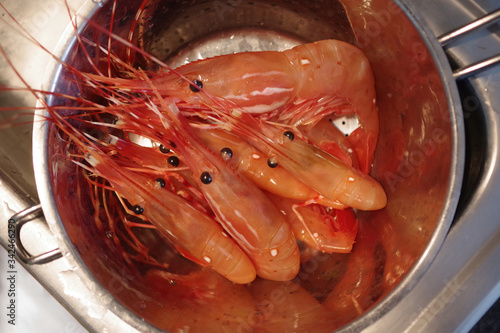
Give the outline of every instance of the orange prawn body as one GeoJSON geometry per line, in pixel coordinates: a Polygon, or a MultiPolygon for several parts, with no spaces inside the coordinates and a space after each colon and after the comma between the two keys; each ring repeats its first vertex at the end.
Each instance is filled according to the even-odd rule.
{"type": "MultiPolygon", "coordinates": [[[[247,255],[231,240],[220,226],[208,216],[202,213],[183,199],[167,190],[156,180],[138,173],[127,171],[105,154],[97,150],[80,145],[86,155],[86,160],[91,166],[94,174],[107,180],[116,193],[127,200],[133,207],[136,214],[144,215],[163,235],[173,242],[180,252],[192,259],[215,270],[230,280],[237,283],[248,283],[255,279],[255,269],[247,255]]],[[[82,142],[75,137],[75,142],[82,142]]]]}
{"type": "MultiPolygon", "coordinates": [[[[361,50],[350,44],[336,40],[324,40],[298,46],[282,52],[272,51],[239,53],[211,58],[190,63],[177,69],[175,74],[171,72],[160,74],[153,79],[153,83],[162,94],[178,97],[190,104],[202,104],[207,102],[206,97],[186,82],[186,78],[202,87],[206,93],[229,102],[248,113],[294,126],[316,123],[325,116],[333,113],[348,114],[357,114],[360,125],[349,140],[355,145],[356,153],[361,163],[361,171],[369,172],[378,137],[379,125],[373,74],[368,60],[361,50]]],[[[134,87],[140,89],[141,83],[134,87]]]]}
{"type": "MultiPolygon", "coordinates": [[[[263,52],[246,52],[210,58],[190,63],[175,70],[180,74],[191,81],[197,80],[206,92],[233,103],[247,112],[254,114],[264,114],[282,109],[295,98],[299,73],[290,63],[283,52],[265,51],[263,52]]],[[[185,79],[170,72],[165,74],[161,74],[153,79],[153,83],[160,93],[169,96],[179,96],[186,102],[190,104],[202,104],[205,100],[204,95],[191,90],[185,79]]]]}
{"type": "MultiPolygon", "coordinates": [[[[308,100],[326,99],[325,96],[336,96],[360,110],[367,108],[371,111],[375,94],[373,86],[373,79],[368,61],[362,52],[353,45],[337,40],[327,40],[301,45],[282,52],[270,51],[238,53],[210,58],[190,63],[176,69],[177,73],[192,81],[199,80],[205,92],[229,101],[249,113],[260,114],[282,111],[292,103],[299,104],[308,100]]],[[[203,100],[203,96],[191,90],[185,80],[172,72],[157,75],[152,81],[160,93],[171,96],[178,96],[190,104],[200,104],[203,100]]],[[[279,115],[280,119],[290,118],[293,109],[279,115]]],[[[303,115],[311,119],[314,115],[314,109],[309,115],[303,115]]],[[[307,123],[309,119],[303,119],[296,122],[307,123]]],[[[339,107],[337,102],[333,109],[339,107]]]]}
{"type": "Polygon", "coordinates": [[[240,176],[222,160],[202,145],[197,139],[184,118],[178,112],[174,104],[166,106],[166,114],[170,121],[167,129],[175,140],[179,151],[184,161],[197,177],[200,189],[224,228],[251,257],[258,275],[267,279],[281,281],[291,280],[298,273],[300,262],[300,254],[293,233],[281,213],[269,200],[265,194],[246,178],[240,176]],[[244,199],[236,206],[229,204],[236,198],[244,199]]]}
{"type": "Polygon", "coordinates": [[[285,141],[285,146],[289,154],[281,156],[280,163],[288,170],[293,170],[295,175],[330,200],[337,200],[347,206],[363,210],[376,210],[384,208],[387,202],[387,197],[383,188],[376,180],[365,174],[354,169],[348,167],[339,160],[323,151],[300,140],[285,141]]]}
{"type": "Polygon", "coordinates": [[[253,182],[261,189],[282,197],[298,200],[304,202],[313,200],[326,206],[331,206],[337,208],[342,208],[344,207],[340,202],[328,201],[318,193],[301,181],[293,176],[285,169],[279,165],[273,168],[269,166],[269,161],[265,154],[255,148],[237,136],[229,132],[221,130],[198,130],[196,132],[202,142],[214,152],[220,152],[231,166],[237,171],[253,182]]]}

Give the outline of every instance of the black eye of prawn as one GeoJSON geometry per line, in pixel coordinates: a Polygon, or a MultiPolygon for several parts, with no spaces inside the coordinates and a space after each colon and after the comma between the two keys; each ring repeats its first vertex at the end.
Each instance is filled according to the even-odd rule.
{"type": "Polygon", "coordinates": [[[285,133],[284,131],[284,136],[291,140],[292,142],[294,139],[294,133],[290,131],[286,131],[285,133]]]}
{"type": "Polygon", "coordinates": [[[272,157],[270,158],[269,158],[267,162],[268,166],[272,168],[276,168],[278,166],[278,162],[276,157],[272,157]]]}
{"type": "Polygon", "coordinates": [[[140,207],[142,206],[137,205],[136,204],[133,208],[134,213],[139,215],[143,213],[144,212],[144,208],[140,207]]]}
{"type": "Polygon", "coordinates": [[[200,178],[202,183],[205,184],[210,184],[212,182],[212,178],[210,174],[211,173],[205,172],[202,173],[200,178]]]}
{"type": "Polygon", "coordinates": [[[170,156],[167,161],[168,161],[168,163],[174,167],[177,167],[179,164],[179,158],[175,156],[170,156]]]}
{"type": "Polygon", "coordinates": [[[166,184],[165,180],[161,178],[157,178],[156,181],[157,182],[158,182],[161,188],[164,188],[166,184]]]}
{"type": "Polygon", "coordinates": [[[199,80],[196,79],[192,81],[193,83],[189,85],[191,91],[195,92],[199,92],[201,87],[202,89],[203,87],[203,83],[199,80]]]}
{"type": "Polygon", "coordinates": [[[160,152],[164,153],[165,154],[169,153],[170,151],[171,150],[163,145],[160,145],[159,148],[160,152]]]}
{"type": "Polygon", "coordinates": [[[226,161],[232,158],[233,154],[233,152],[230,148],[226,147],[224,148],[222,148],[220,152],[222,158],[226,161]]]}

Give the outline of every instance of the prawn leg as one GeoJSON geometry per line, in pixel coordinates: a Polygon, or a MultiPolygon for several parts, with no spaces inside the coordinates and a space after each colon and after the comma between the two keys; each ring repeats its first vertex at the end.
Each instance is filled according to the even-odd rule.
{"type": "Polygon", "coordinates": [[[302,203],[273,195],[269,195],[271,199],[275,204],[284,214],[294,233],[296,238],[304,242],[314,249],[327,253],[350,253],[357,234],[358,224],[357,218],[351,209],[339,210],[319,205],[315,203],[302,203]]]}

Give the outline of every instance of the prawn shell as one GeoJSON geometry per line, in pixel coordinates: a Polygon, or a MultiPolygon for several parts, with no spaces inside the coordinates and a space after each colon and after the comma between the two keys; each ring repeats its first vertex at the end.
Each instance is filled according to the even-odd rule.
{"type": "Polygon", "coordinates": [[[217,223],[182,199],[168,191],[157,187],[155,181],[136,173],[127,172],[109,161],[100,161],[94,157],[89,162],[94,168],[98,175],[108,180],[119,195],[127,199],[131,205],[136,205],[143,210],[142,214],[166,237],[189,258],[212,268],[222,275],[236,283],[249,283],[255,278],[255,270],[252,263],[246,254],[228,237],[224,236],[224,232],[217,223]]]}
{"type": "Polygon", "coordinates": [[[344,205],[357,209],[364,210],[377,210],[385,207],[387,203],[387,197],[383,188],[377,181],[368,175],[347,166],[339,160],[323,151],[300,140],[287,141],[285,140],[283,145],[288,153],[280,155],[280,162],[287,170],[292,171],[296,176],[328,199],[340,201],[344,205]]]}
{"type": "Polygon", "coordinates": [[[204,144],[216,153],[227,147],[233,151],[233,156],[226,162],[238,172],[250,180],[260,188],[266,191],[282,197],[294,199],[301,201],[306,201],[318,198],[319,194],[301,181],[296,178],[279,165],[274,168],[270,168],[268,164],[268,159],[266,155],[247,143],[237,136],[229,132],[221,130],[197,130],[196,133],[204,144]]]}
{"type": "Polygon", "coordinates": [[[358,227],[358,221],[354,213],[351,209],[339,210],[323,207],[317,204],[302,204],[296,201],[291,200],[268,194],[270,198],[283,213],[288,223],[291,227],[297,239],[303,241],[312,248],[327,253],[350,253],[356,238],[358,227]]]}
{"type": "MultiPolygon", "coordinates": [[[[190,81],[197,80],[201,82],[205,92],[234,104],[249,113],[258,114],[274,111],[283,107],[291,102],[295,95],[298,78],[298,73],[290,64],[286,56],[282,52],[266,51],[260,52],[247,52],[214,57],[189,63],[175,70],[190,81]]],[[[206,100],[203,94],[191,91],[187,81],[170,72],[153,78],[153,83],[161,94],[178,97],[190,104],[201,104],[206,100]]]]}

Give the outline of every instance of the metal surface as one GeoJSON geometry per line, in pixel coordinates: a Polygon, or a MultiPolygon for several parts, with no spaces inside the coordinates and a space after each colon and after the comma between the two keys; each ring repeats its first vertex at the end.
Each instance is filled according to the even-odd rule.
{"type": "Polygon", "coordinates": [[[21,231],[24,225],[38,217],[42,216],[43,213],[41,205],[37,205],[26,209],[12,216],[8,221],[9,225],[15,225],[15,249],[17,257],[23,264],[32,265],[40,265],[49,263],[62,257],[62,255],[58,248],[41,254],[35,255],[30,254],[23,245],[21,238],[21,231]]]}
{"type": "MultiPolygon", "coordinates": [[[[500,21],[500,10],[497,10],[476,20],[471,23],[438,37],[438,41],[445,47],[446,47],[462,38],[479,30],[488,28],[491,25],[500,21]]],[[[454,71],[454,77],[458,80],[464,79],[479,72],[487,69],[500,63],[500,53],[487,59],[481,60],[473,64],[459,68],[454,71]]]]}
{"type": "MultiPolygon", "coordinates": [[[[496,100],[495,91],[500,80],[498,71],[488,71],[473,79],[477,95],[463,96],[463,100],[472,100],[482,107],[486,124],[484,139],[487,144],[484,168],[469,199],[461,210],[452,229],[431,268],[412,292],[400,302],[398,306],[379,320],[373,320],[373,325],[365,330],[369,332],[388,331],[467,331],[500,293],[499,280],[500,272],[494,262],[500,255],[498,221],[495,215],[495,199],[500,193],[499,182],[499,171],[496,165],[498,138],[497,127],[499,123],[498,115],[495,111],[495,105],[500,105],[496,100]]],[[[79,318],[85,319],[87,327],[97,331],[111,330],[131,332],[135,330],[122,322],[110,311],[102,308],[102,304],[109,305],[109,299],[104,295],[93,296],[87,285],[82,283],[73,271],[72,261],[66,258],[40,270],[35,267],[28,268],[79,318]],[[58,276],[63,285],[83,288],[77,294],[67,289],[61,290],[59,283],[50,282],[53,275],[58,276]]],[[[453,15],[445,19],[441,12],[443,3],[400,1],[406,6],[416,22],[429,26],[434,36],[441,35],[457,27],[459,22],[465,24],[482,15],[481,10],[474,5],[448,8],[453,15]]],[[[14,177],[16,184],[12,185],[3,179],[13,178],[2,176],[2,189],[6,192],[3,197],[5,217],[9,218],[13,211],[19,211],[33,203],[24,193],[33,193],[32,182],[23,180],[25,174],[30,174],[29,170],[23,173],[23,177],[14,177]]],[[[471,63],[478,60],[471,56],[474,52],[454,48],[449,51],[457,62],[471,63]]],[[[493,49],[499,43],[496,36],[483,32],[477,50],[493,49]]],[[[27,163],[14,161],[15,169],[3,166],[1,170],[8,173],[27,163]]],[[[7,142],[2,148],[9,159],[14,159],[7,142]]],[[[469,109],[465,106],[466,116],[480,112],[479,108],[469,109]]],[[[31,78],[35,85],[38,78],[33,74],[31,78]]],[[[16,137],[9,142],[13,145],[18,143],[16,137]]],[[[24,49],[10,50],[22,54],[24,49]]],[[[25,242],[36,246],[37,241],[25,242]]],[[[28,101],[25,105],[31,105],[32,101],[28,101]]],[[[6,244],[2,237],[2,246],[6,244]]]]}
{"type": "MultiPolygon", "coordinates": [[[[500,269],[498,265],[500,254],[500,222],[496,213],[497,199],[500,194],[500,172],[498,164],[498,152],[500,116],[498,106],[500,102],[500,70],[498,66],[469,79],[474,88],[473,92],[464,90],[461,97],[464,104],[464,118],[470,121],[477,117],[481,126],[468,134],[471,141],[471,149],[485,150],[478,176],[470,189],[471,192],[462,203],[452,228],[443,246],[428,272],[411,293],[383,318],[372,325],[366,332],[468,332],[487,310],[500,297],[500,269]]],[[[435,35],[439,36],[481,17],[486,13],[498,9],[499,4],[485,1],[465,1],[459,6],[451,6],[451,2],[446,2],[446,7],[434,1],[404,1],[415,19],[429,26],[435,35]]],[[[499,50],[500,41],[497,27],[491,31],[483,30],[469,36],[458,45],[448,50],[452,60],[460,66],[494,54],[499,50]]]]}

